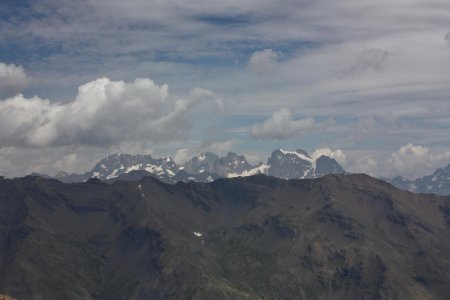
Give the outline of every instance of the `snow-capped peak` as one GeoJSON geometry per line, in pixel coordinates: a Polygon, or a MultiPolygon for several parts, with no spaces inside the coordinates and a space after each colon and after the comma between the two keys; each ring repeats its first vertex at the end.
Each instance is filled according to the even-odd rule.
{"type": "Polygon", "coordinates": [[[101,179],[111,179],[132,171],[144,170],[155,175],[170,178],[174,176],[178,171],[178,167],[170,156],[163,158],[155,159],[149,155],[113,154],[102,160],[91,170],[91,176],[101,179]]]}
{"type": "Polygon", "coordinates": [[[203,162],[206,158],[206,156],[207,158],[206,153],[202,153],[198,156],[197,157],[197,158],[199,162],[203,162]]]}

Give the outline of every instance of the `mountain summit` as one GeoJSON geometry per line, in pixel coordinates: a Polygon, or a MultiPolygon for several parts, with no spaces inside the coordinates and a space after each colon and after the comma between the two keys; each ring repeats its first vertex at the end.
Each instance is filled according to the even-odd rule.
{"type": "Polygon", "coordinates": [[[337,174],[344,173],[343,169],[336,160],[326,156],[321,156],[314,160],[307,152],[301,149],[297,149],[296,151],[287,151],[280,149],[274,151],[268,161],[268,175],[280,178],[291,179],[299,178],[302,179],[317,178],[329,174],[337,174]]]}

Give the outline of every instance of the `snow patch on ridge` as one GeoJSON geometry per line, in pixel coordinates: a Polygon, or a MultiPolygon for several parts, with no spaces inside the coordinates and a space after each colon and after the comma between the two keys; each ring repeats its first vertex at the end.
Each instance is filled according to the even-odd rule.
{"type": "Polygon", "coordinates": [[[124,172],[127,173],[128,173],[132,171],[140,170],[142,166],[143,165],[138,164],[133,166],[128,167],[126,171],[124,172]]]}
{"type": "Polygon", "coordinates": [[[270,166],[266,164],[262,164],[258,166],[249,170],[245,170],[241,173],[228,173],[227,176],[228,178],[243,177],[252,176],[258,174],[267,174],[270,167],[270,166]]]}
{"type": "Polygon", "coordinates": [[[205,153],[201,153],[197,158],[199,159],[197,160],[201,162],[204,161],[206,158],[206,154],[205,153]]]}

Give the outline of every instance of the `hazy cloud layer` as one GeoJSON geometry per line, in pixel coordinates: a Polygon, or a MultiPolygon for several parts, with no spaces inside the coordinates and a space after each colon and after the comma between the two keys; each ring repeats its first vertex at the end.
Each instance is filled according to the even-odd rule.
{"type": "Polygon", "coordinates": [[[348,171],[356,173],[366,173],[373,176],[391,177],[400,176],[410,179],[415,179],[433,173],[438,168],[444,167],[450,163],[450,149],[443,149],[439,151],[432,151],[429,147],[408,143],[395,151],[387,155],[385,152],[379,153],[374,152],[373,154],[353,153],[351,161],[346,164],[348,171]]]}
{"type": "Polygon", "coordinates": [[[60,170],[71,172],[83,173],[89,170],[94,166],[96,162],[110,153],[112,149],[105,150],[104,148],[84,146],[64,146],[62,147],[50,147],[28,148],[6,147],[0,148],[0,174],[3,176],[15,177],[16,176],[24,176],[33,172],[53,175],[60,170]]]}
{"type": "Polygon", "coordinates": [[[362,157],[356,158],[354,164],[350,166],[347,170],[354,173],[362,173],[367,174],[371,176],[379,176],[379,170],[378,172],[379,165],[377,160],[369,156],[370,157],[362,157]]]}
{"type": "Polygon", "coordinates": [[[210,151],[219,155],[223,155],[227,154],[227,152],[231,151],[235,145],[239,143],[238,141],[234,140],[227,140],[223,141],[206,142],[200,147],[199,151],[210,151]]]}
{"type": "Polygon", "coordinates": [[[207,151],[215,153],[216,155],[223,156],[233,149],[239,142],[238,140],[225,140],[221,141],[206,141],[194,147],[188,148],[181,148],[177,149],[175,153],[173,158],[176,162],[181,164],[185,162],[193,157],[198,155],[203,152],[207,152],[207,151]]]}
{"type": "Polygon", "coordinates": [[[303,135],[309,132],[325,129],[335,124],[335,120],[329,120],[322,122],[318,122],[312,118],[308,118],[295,120],[290,111],[286,109],[281,110],[273,113],[272,116],[261,123],[252,125],[249,132],[252,137],[256,139],[284,139],[303,135]]]}

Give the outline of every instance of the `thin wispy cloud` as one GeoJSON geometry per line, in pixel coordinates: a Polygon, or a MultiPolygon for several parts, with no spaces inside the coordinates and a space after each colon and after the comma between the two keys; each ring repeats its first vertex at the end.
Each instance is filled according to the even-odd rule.
{"type": "Polygon", "coordinates": [[[319,122],[312,118],[294,119],[290,111],[283,109],[282,110],[275,112],[267,119],[261,123],[252,125],[249,132],[250,132],[251,136],[257,139],[283,139],[301,136],[307,133],[325,129],[334,125],[335,125],[335,121],[331,119],[321,122],[319,122]]]}

